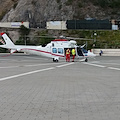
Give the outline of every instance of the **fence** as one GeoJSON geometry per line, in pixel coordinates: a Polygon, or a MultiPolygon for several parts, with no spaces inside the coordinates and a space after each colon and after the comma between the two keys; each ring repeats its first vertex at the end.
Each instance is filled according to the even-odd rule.
{"type": "Polygon", "coordinates": [[[87,29],[90,30],[88,29],[95,30],[111,30],[112,28],[112,23],[108,20],[67,20],[66,25],[67,23],[67,29],[87,29]]]}

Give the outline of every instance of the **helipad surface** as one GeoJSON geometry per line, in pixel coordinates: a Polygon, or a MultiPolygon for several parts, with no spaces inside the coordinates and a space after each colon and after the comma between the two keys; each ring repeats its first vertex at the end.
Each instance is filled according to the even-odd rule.
{"type": "Polygon", "coordinates": [[[96,59],[90,59],[87,63],[78,61],[74,62],[65,62],[65,60],[61,60],[61,61],[57,63],[53,63],[52,60],[46,58],[42,58],[38,56],[32,56],[17,54],[6,57],[0,57],[0,120],[120,120],[120,57],[96,57],[96,59]]]}

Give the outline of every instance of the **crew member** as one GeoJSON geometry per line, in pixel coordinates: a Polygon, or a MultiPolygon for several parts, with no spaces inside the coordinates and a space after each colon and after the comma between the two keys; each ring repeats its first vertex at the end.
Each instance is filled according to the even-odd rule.
{"type": "Polygon", "coordinates": [[[103,51],[101,49],[99,55],[101,56],[103,53],[103,51]]]}
{"type": "Polygon", "coordinates": [[[70,52],[69,47],[66,51],[66,62],[70,62],[70,52]]]}
{"type": "Polygon", "coordinates": [[[72,54],[73,58],[72,62],[74,62],[75,55],[76,53],[75,48],[72,49],[72,54]]]}

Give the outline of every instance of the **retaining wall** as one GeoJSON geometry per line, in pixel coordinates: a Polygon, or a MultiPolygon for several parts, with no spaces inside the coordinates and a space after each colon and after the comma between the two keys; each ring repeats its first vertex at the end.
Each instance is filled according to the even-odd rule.
{"type": "Polygon", "coordinates": [[[103,51],[103,54],[101,55],[106,56],[120,56],[120,49],[93,49],[94,50],[92,50],[94,54],[99,55],[100,51],[101,50],[103,51]]]}

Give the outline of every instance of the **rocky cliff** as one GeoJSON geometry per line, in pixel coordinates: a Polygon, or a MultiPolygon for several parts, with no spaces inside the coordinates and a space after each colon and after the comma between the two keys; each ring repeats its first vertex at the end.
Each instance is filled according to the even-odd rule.
{"type": "MultiPolygon", "coordinates": [[[[112,7],[110,7],[111,3],[109,6],[105,6],[109,3],[101,3],[100,5],[94,4],[95,0],[0,0],[1,4],[0,5],[1,10],[0,11],[0,15],[1,21],[11,21],[28,21],[34,26],[39,24],[40,25],[47,21],[54,20],[64,20],[81,19],[88,18],[105,19],[119,19],[119,13],[120,15],[118,8],[116,9],[112,9],[112,7]]],[[[102,0],[96,0],[98,1],[102,2],[104,1],[102,0]]]]}
{"type": "Polygon", "coordinates": [[[12,6],[10,7],[8,13],[7,11],[4,17],[3,15],[2,21],[28,21],[32,23],[33,24],[40,24],[47,21],[52,20],[64,20],[71,19],[73,18],[73,14],[74,14],[72,6],[66,6],[65,3],[67,0],[60,1],[56,0],[43,0],[45,1],[41,0],[21,0],[17,1],[17,2],[16,6],[12,6]]]}

